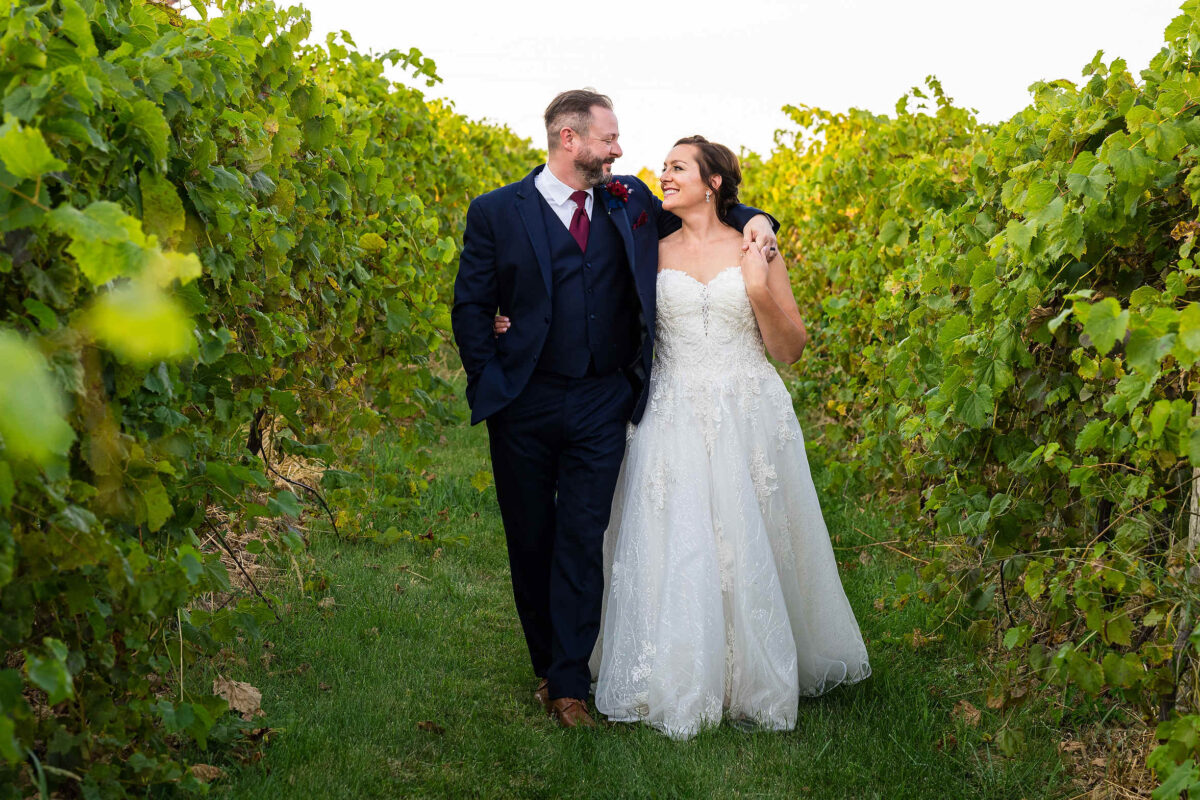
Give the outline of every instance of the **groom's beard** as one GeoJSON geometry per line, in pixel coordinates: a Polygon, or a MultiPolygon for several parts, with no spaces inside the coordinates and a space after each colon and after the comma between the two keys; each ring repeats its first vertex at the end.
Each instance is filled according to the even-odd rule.
{"type": "Polygon", "coordinates": [[[605,157],[586,157],[578,157],[573,164],[576,172],[589,186],[596,186],[608,183],[612,180],[611,166],[612,160],[605,157]]]}

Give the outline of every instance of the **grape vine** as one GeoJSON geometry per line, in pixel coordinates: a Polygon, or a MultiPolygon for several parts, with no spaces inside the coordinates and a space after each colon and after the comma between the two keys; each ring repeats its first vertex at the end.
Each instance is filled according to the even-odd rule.
{"type": "MultiPolygon", "coordinates": [[[[999,654],[988,704],[1005,712],[1029,699],[1033,687],[1118,700],[1156,723],[1162,745],[1150,758],[1167,791],[1200,790],[1198,693],[1194,678],[1200,639],[1193,482],[1200,460],[1197,362],[1200,358],[1200,270],[1192,258],[1200,223],[1200,2],[1189,0],[1166,31],[1166,45],[1139,76],[1097,54],[1078,85],[1064,80],[1034,84],[1031,105],[1002,125],[984,125],[951,101],[934,78],[899,102],[894,116],[790,107],[795,129],[780,134],[772,157],[747,165],[747,200],[788,220],[785,240],[797,263],[792,276],[815,333],[812,356],[792,380],[799,402],[818,416],[817,436],[841,480],[898,507],[911,544],[929,563],[914,586],[903,580],[899,592],[944,603],[981,643],[991,642],[999,654]]],[[[1021,750],[1019,734],[1004,727],[997,741],[1010,754],[1021,750]]]]}
{"type": "MultiPolygon", "coordinates": [[[[198,20],[146,0],[0,0],[0,375],[0,783],[0,797],[23,797],[42,782],[90,797],[140,796],[151,783],[200,787],[179,758],[179,745],[233,741],[243,725],[208,688],[179,682],[170,649],[209,650],[256,626],[271,610],[251,597],[212,611],[193,606],[193,597],[230,588],[218,555],[200,547],[210,508],[222,508],[232,527],[253,525],[255,518],[297,515],[301,499],[274,488],[246,442],[251,422],[269,416],[278,447],[314,458],[350,460],[367,436],[387,426],[428,438],[445,386],[429,367],[447,331],[450,270],[469,198],[524,173],[540,156],[509,130],[473,122],[384,76],[394,65],[433,85],[435,66],[417,50],[364,55],[344,33],[312,46],[307,11],[261,2],[192,3],[198,20]]],[[[351,477],[331,468],[322,489],[345,499],[351,477]]],[[[303,548],[298,536],[289,532],[280,547],[303,548]]]]}

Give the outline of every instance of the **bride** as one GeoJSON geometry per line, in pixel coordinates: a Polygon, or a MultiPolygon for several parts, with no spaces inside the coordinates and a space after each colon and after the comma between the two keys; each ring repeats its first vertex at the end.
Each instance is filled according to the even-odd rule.
{"type": "MultiPolygon", "coordinates": [[[[791,730],[796,722],[798,699],[866,678],[871,670],[858,625],[844,592],[808,466],[802,435],[787,389],[765,355],[790,364],[800,357],[808,337],[781,257],[768,262],[756,245],[742,253],[743,236],[721,220],[736,201],[741,169],[729,149],[695,135],[678,141],[668,155],[661,178],[664,208],[682,219],[682,228],[660,241],[655,352],[646,413],[630,434],[605,538],[605,590],[601,633],[591,660],[597,709],[613,721],[643,721],[674,738],[688,738],[725,717],[770,730],[791,730]]],[[[508,319],[497,318],[497,333],[506,330],[508,319]]]]}

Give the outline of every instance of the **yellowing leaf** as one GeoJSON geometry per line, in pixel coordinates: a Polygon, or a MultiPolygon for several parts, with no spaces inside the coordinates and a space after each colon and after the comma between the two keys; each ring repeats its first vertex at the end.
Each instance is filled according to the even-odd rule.
{"type": "Polygon", "coordinates": [[[493,476],[491,472],[487,470],[482,470],[475,473],[472,477],[470,482],[473,488],[482,493],[493,484],[493,476]]]}
{"type": "Polygon", "coordinates": [[[379,235],[375,233],[366,233],[361,236],[358,242],[359,246],[366,250],[373,251],[379,251],[385,249],[387,245],[385,240],[379,235]]]}
{"type": "Polygon", "coordinates": [[[152,284],[142,281],[136,281],[102,294],[86,314],[85,321],[95,338],[123,359],[136,363],[151,363],[166,359],[175,359],[194,354],[197,348],[192,331],[192,324],[186,312],[174,298],[152,284]]]}
{"type": "Polygon", "coordinates": [[[185,284],[201,276],[201,264],[196,254],[186,254],[158,251],[151,256],[147,265],[147,277],[159,286],[166,288],[175,278],[185,284]]]}

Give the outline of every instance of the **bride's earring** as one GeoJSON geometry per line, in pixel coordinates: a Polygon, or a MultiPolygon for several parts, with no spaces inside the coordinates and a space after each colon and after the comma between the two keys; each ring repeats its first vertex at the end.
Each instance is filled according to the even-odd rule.
{"type": "Polygon", "coordinates": [[[711,202],[711,195],[712,195],[711,191],[706,191],[706,203],[711,202]]]}

